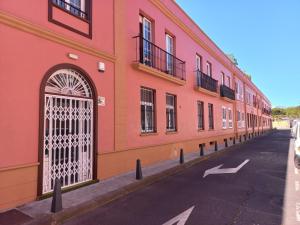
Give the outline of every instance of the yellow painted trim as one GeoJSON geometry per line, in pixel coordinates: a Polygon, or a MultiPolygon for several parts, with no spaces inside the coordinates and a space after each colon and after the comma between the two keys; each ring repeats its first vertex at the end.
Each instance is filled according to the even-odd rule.
{"type": "Polygon", "coordinates": [[[235,101],[229,98],[225,97],[222,97],[220,98],[228,102],[232,103],[236,102],[235,101]]]}
{"type": "MultiPolygon", "coordinates": [[[[214,141],[219,139],[224,138],[234,137],[235,135],[233,132],[228,134],[222,134],[213,136],[210,134],[206,136],[199,136],[202,135],[201,132],[200,132],[198,137],[184,140],[168,142],[159,144],[144,145],[130,148],[124,148],[117,151],[100,153],[97,154],[98,156],[105,155],[117,154],[121,152],[130,151],[136,151],[138,150],[150,148],[157,147],[172,145],[180,144],[193,141],[197,141],[198,140],[202,142],[207,142],[214,141]]],[[[216,132],[216,130],[215,130],[205,130],[203,131],[216,132]]],[[[164,135],[166,135],[165,132],[164,135]]]]}
{"type": "Polygon", "coordinates": [[[24,168],[35,167],[40,165],[41,164],[37,162],[35,163],[23,164],[19,165],[4,167],[5,168],[0,168],[0,172],[8,171],[11,170],[15,170],[24,168]]]}
{"type": "Polygon", "coordinates": [[[204,88],[200,87],[195,87],[195,90],[202,93],[215,97],[218,97],[219,93],[210,91],[204,88]]]}
{"type": "Polygon", "coordinates": [[[186,82],[185,80],[181,80],[172,76],[162,72],[156,69],[140,63],[136,63],[136,62],[132,64],[134,68],[150,74],[157,77],[164,79],[182,86],[186,84],[186,82]]]}
{"type": "Polygon", "coordinates": [[[10,15],[3,11],[0,11],[0,23],[4,24],[11,27],[34,35],[54,42],[80,51],[88,54],[94,56],[113,62],[117,59],[114,55],[101,51],[98,50],[91,46],[75,41],[53,31],[40,27],[25,20],[14,16],[10,15]]]}

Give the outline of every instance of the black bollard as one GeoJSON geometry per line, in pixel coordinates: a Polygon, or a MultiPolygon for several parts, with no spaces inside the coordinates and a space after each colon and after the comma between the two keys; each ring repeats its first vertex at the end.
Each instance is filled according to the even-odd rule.
{"type": "Polygon", "coordinates": [[[245,133],[244,137],[244,141],[248,140],[247,139],[247,135],[245,133]]]}
{"type": "Polygon", "coordinates": [[[228,140],[226,139],[224,139],[225,144],[225,148],[229,147],[228,146],[228,140]]]}
{"type": "Polygon", "coordinates": [[[184,156],[183,149],[180,149],[180,164],[183,164],[184,162],[184,156]]]}
{"type": "Polygon", "coordinates": [[[237,144],[236,143],[236,138],[234,136],[233,141],[233,145],[237,144]]]}
{"type": "Polygon", "coordinates": [[[240,134],[239,139],[240,144],[242,141],[242,136],[240,134]]]}
{"type": "Polygon", "coordinates": [[[62,210],[62,200],[61,187],[61,183],[59,179],[57,178],[56,177],[53,193],[53,195],[51,208],[51,212],[56,213],[62,210]]]}
{"type": "Polygon", "coordinates": [[[200,156],[203,156],[204,154],[203,144],[199,144],[200,152],[200,156]]]}
{"type": "Polygon", "coordinates": [[[137,159],[136,164],[136,180],[140,180],[143,179],[142,170],[141,163],[140,159],[137,159]]]}
{"type": "Polygon", "coordinates": [[[218,145],[216,140],[215,143],[215,151],[218,151],[218,145]]]}

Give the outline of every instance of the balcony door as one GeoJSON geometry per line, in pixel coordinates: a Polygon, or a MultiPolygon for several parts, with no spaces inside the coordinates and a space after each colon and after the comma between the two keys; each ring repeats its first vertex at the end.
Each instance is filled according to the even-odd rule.
{"type": "Polygon", "coordinates": [[[141,42],[142,46],[141,63],[145,64],[149,66],[152,66],[152,24],[150,20],[145,17],[141,16],[140,17],[140,32],[142,41],[141,42]]]}
{"type": "Polygon", "coordinates": [[[174,38],[168,34],[166,34],[166,72],[169,74],[173,75],[174,73],[174,60],[173,56],[174,52],[174,38]]]}

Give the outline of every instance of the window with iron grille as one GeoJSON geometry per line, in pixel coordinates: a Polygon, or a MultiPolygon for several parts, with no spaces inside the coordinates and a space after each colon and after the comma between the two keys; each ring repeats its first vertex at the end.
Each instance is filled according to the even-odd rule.
{"type": "Polygon", "coordinates": [[[237,111],[237,116],[238,128],[241,128],[242,127],[241,120],[241,112],[239,111],[237,111]]]}
{"type": "Polygon", "coordinates": [[[209,116],[208,114],[209,118],[209,129],[212,129],[210,130],[214,129],[214,115],[213,108],[213,104],[209,103],[208,106],[208,110],[209,116]]]}
{"type": "Polygon", "coordinates": [[[226,107],[222,107],[222,128],[225,129],[227,128],[227,116],[226,113],[227,115],[226,107]]]}
{"type": "Polygon", "coordinates": [[[142,133],[147,133],[156,132],[155,121],[155,90],[146,88],[141,88],[140,93],[141,91],[141,129],[142,133]]]}
{"type": "Polygon", "coordinates": [[[228,127],[231,128],[233,127],[232,116],[232,111],[229,107],[228,112],[228,127]]]}
{"type": "Polygon", "coordinates": [[[70,12],[72,14],[79,17],[86,19],[88,19],[87,11],[86,8],[87,4],[86,0],[52,0],[53,3],[63,9],[70,12]]]}
{"type": "Polygon", "coordinates": [[[204,130],[204,103],[202,101],[198,101],[197,103],[198,119],[198,129],[200,130],[204,130]]]}
{"type": "Polygon", "coordinates": [[[176,131],[176,96],[174,96],[176,95],[166,94],[166,130],[169,131],[176,131]]]}

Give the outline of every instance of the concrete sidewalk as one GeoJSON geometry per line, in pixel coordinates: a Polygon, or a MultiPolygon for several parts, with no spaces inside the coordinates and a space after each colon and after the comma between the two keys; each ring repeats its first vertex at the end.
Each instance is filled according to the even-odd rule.
{"type": "MultiPolygon", "coordinates": [[[[63,208],[61,212],[54,214],[50,212],[52,198],[32,202],[5,213],[1,217],[0,213],[0,225],[6,225],[10,224],[14,225],[45,224],[59,224],[67,219],[79,214],[86,212],[92,209],[108,203],[129,193],[135,191],[160,180],[166,177],[177,173],[212,156],[216,156],[225,150],[225,144],[219,144],[217,153],[214,149],[214,145],[208,146],[204,152],[205,155],[200,157],[199,150],[195,152],[184,155],[185,164],[179,165],[179,159],[168,160],[154,165],[142,168],[144,180],[137,181],[135,178],[135,171],[124,174],[87,186],[68,192],[62,194],[63,208]],[[12,216],[16,218],[20,217],[21,219],[15,221],[8,218],[12,216]]],[[[229,149],[233,145],[233,142],[229,140],[228,145],[229,149]]],[[[239,144],[238,139],[236,144],[239,144]]]]}

